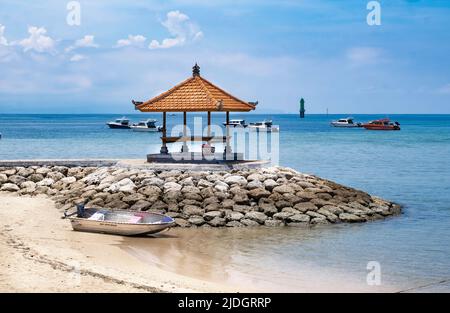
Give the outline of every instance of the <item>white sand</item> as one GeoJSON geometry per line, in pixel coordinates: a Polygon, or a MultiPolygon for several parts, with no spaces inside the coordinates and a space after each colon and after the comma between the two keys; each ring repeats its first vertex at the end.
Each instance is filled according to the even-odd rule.
{"type": "Polygon", "coordinates": [[[238,288],[207,282],[164,271],[141,261],[118,247],[123,237],[117,236],[77,232],[72,231],[69,221],[61,219],[61,214],[54,206],[52,201],[44,197],[21,197],[5,194],[0,195],[0,292],[136,292],[172,292],[239,291],[238,288]]]}

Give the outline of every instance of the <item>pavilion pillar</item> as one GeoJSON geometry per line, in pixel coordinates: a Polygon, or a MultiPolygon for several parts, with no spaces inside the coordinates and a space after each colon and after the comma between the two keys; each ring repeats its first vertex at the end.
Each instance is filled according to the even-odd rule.
{"type": "Polygon", "coordinates": [[[187,135],[187,112],[183,112],[183,136],[184,138],[182,147],[181,152],[189,152],[186,139],[187,135]]]}
{"type": "Polygon", "coordinates": [[[163,121],[162,138],[162,146],[160,150],[160,153],[163,154],[168,154],[168,149],[166,145],[167,130],[166,123],[166,112],[163,112],[163,121]]]}
{"type": "Polygon", "coordinates": [[[231,154],[232,152],[230,144],[230,140],[229,123],[230,122],[229,115],[229,111],[227,111],[226,114],[226,143],[224,151],[224,154],[225,156],[231,154]]]}
{"type": "Polygon", "coordinates": [[[211,113],[209,110],[207,113],[207,136],[210,137],[211,135],[211,113]]]}

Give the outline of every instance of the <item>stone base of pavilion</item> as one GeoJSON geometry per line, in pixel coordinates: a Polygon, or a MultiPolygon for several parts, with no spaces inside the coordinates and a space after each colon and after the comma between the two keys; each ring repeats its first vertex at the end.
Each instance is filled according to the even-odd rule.
{"type": "Polygon", "coordinates": [[[223,162],[217,161],[189,161],[187,160],[183,161],[166,158],[160,158],[157,160],[151,159],[151,161],[145,160],[121,160],[117,162],[116,166],[120,167],[138,169],[168,170],[179,170],[202,171],[225,171],[233,169],[241,170],[244,169],[256,169],[270,166],[270,161],[264,160],[239,160],[223,162]]]}
{"type": "Polygon", "coordinates": [[[175,163],[198,164],[214,164],[237,163],[245,163],[250,161],[244,159],[243,153],[228,153],[230,154],[217,153],[205,155],[200,152],[176,152],[178,153],[158,154],[147,154],[147,162],[154,163],[175,163]]]}

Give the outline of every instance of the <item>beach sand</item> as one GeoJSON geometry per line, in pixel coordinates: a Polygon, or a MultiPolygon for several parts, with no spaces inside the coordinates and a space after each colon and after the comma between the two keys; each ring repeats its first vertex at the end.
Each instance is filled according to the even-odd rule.
{"type": "MultiPolygon", "coordinates": [[[[152,237],[126,237],[73,231],[68,220],[61,219],[61,214],[48,197],[23,197],[0,193],[0,292],[263,292],[372,292],[392,290],[370,288],[365,284],[351,279],[349,275],[339,276],[322,268],[303,267],[283,276],[254,260],[246,260],[243,268],[241,260],[237,261],[242,253],[254,254],[255,248],[259,251],[266,249],[269,254],[271,246],[287,237],[283,231],[270,228],[236,229],[174,229],[152,237]]],[[[300,240],[303,233],[299,232],[296,238],[300,240]]]]}
{"type": "Polygon", "coordinates": [[[150,265],[133,256],[120,247],[123,238],[119,236],[77,232],[72,231],[70,223],[60,218],[61,214],[55,207],[52,201],[44,197],[20,197],[0,193],[0,292],[174,292],[239,291],[239,289],[219,284],[212,283],[172,273],[150,265]]]}

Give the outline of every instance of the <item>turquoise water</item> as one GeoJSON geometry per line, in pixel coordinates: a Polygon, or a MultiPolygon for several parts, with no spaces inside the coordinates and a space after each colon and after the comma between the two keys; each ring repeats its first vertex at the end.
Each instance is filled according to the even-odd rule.
{"type": "MultiPolygon", "coordinates": [[[[249,122],[271,117],[280,127],[280,164],[336,181],[405,205],[404,215],[383,221],[358,225],[343,225],[313,230],[296,241],[296,230],[286,232],[284,237],[269,245],[263,256],[260,250],[242,254],[248,261],[256,257],[263,257],[266,265],[292,269],[301,264],[309,263],[343,272],[351,271],[365,281],[366,263],[373,260],[380,262],[383,276],[383,284],[407,288],[432,283],[431,290],[450,291],[450,283],[433,284],[441,280],[450,279],[450,115],[390,115],[391,119],[401,122],[402,131],[396,132],[379,132],[360,129],[337,129],[329,126],[329,121],[343,116],[310,115],[302,121],[295,115],[282,115],[232,114],[231,118],[244,118],[249,122]]],[[[135,133],[125,130],[109,130],[104,123],[119,116],[114,115],[0,115],[0,159],[75,158],[143,158],[146,153],[159,151],[159,134],[135,133]]],[[[353,115],[357,121],[365,121],[385,116],[353,115]]],[[[170,126],[181,122],[181,115],[168,116],[170,126]]],[[[213,114],[213,122],[222,124],[223,114],[213,114]]],[[[144,114],[129,116],[134,122],[144,118],[144,114]]],[[[160,115],[146,115],[160,120],[160,115]]]]}

